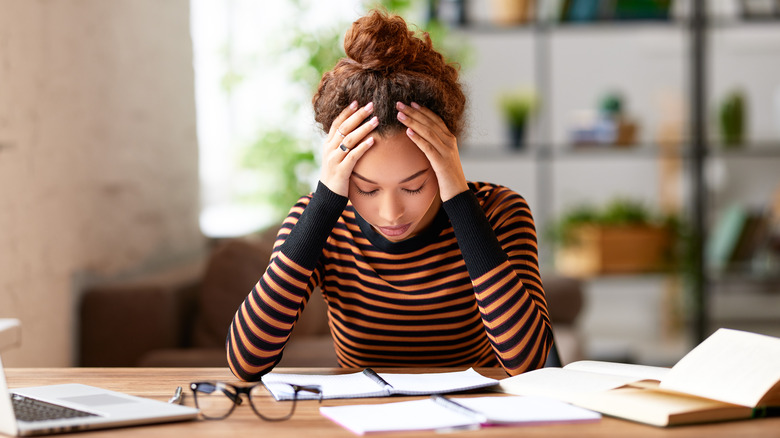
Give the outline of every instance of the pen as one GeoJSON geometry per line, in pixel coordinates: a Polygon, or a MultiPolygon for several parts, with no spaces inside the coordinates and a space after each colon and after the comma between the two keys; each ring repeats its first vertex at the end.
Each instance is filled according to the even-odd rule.
{"type": "Polygon", "coordinates": [[[180,386],[176,388],[175,393],[168,401],[168,403],[176,404],[180,404],[182,397],[182,387],[180,386]]]}
{"type": "Polygon", "coordinates": [[[452,400],[444,396],[437,394],[430,396],[436,403],[454,411],[464,415],[476,421],[480,424],[485,424],[489,422],[488,418],[483,414],[479,412],[452,400]]]}
{"type": "Polygon", "coordinates": [[[374,369],[368,368],[363,369],[363,374],[370,378],[370,379],[384,388],[388,388],[392,389],[393,387],[373,370],[374,369]]]}

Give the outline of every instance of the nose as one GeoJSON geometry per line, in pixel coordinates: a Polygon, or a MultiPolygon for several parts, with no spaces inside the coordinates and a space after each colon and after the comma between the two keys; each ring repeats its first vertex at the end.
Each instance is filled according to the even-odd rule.
{"type": "Polygon", "coordinates": [[[392,194],[387,194],[381,198],[378,215],[388,225],[397,225],[397,221],[401,218],[404,212],[404,208],[402,200],[399,197],[392,194]]]}

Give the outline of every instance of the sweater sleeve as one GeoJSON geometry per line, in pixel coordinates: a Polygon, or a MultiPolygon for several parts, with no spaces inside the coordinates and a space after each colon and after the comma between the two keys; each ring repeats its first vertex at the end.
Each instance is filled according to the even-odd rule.
{"type": "Polygon", "coordinates": [[[552,343],[552,332],[539,270],[535,227],[529,206],[521,196],[505,188],[496,187],[487,196],[485,211],[473,190],[466,191],[444,203],[444,208],[450,219],[473,285],[480,313],[492,346],[502,366],[511,376],[541,367],[544,363],[552,343]]]}
{"type": "Polygon", "coordinates": [[[304,197],[291,209],[279,232],[268,268],[236,312],[230,327],[226,343],[228,365],[236,376],[243,380],[259,380],[261,376],[270,371],[281,358],[283,350],[295,324],[316,284],[315,269],[329,235],[347,203],[347,198],[336,194],[320,183],[313,195],[304,197]]]}

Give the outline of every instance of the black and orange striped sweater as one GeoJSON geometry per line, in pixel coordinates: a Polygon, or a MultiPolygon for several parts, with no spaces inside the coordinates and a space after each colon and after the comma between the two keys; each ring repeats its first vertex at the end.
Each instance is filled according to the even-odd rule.
{"type": "Polygon", "coordinates": [[[347,367],[385,366],[404,367],[502,366],[511,376],[543,366],[553,338],[538,266],[536,231],[530,209],[522,196],[502,186],[483,183],[469,183],[470,189],[443,203],[433,223],[422,232],[402,242],[390,242],[377,233],[356,212],[346,198],[336,194],[320,183],[315,193],[302,197],[290,212],[280,229],[269,267],[237,311],[227,337],[227,360],[235,376],[245,380],[257,380],[277,363],[299,315],[315,287],[319,286],[327,303],[330,327],[340,365],[347,367]]]}

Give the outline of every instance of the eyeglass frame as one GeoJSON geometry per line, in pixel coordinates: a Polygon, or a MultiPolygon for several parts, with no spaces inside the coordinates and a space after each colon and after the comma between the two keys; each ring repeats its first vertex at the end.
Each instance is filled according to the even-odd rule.
{"type": "MultiPolygon", "coordinates": [[[[290,386],[293,390],[292,405],[289,414],[283,417],[277,418],[265,417],[254,404],[251,394],[252,390],[262,384],[269,393],[271,392],[262,380],[260,382],[246,385],[236,384],[220,381],[205,381],[191,382],[189,386],[193,394],[195,405],[199,410],[197,393],[199,385],[211,385],[232,401],[232,405],[225,415],[218,417],[206,415],[201,409],[201,416],[207,420],[222,420],[230,416],[237,406],[243,403],[243,399],[240,394],[245,394],[250,406],[255,414],[264,421],[284,421],[292,417],[295,411],[298,399],[298,393],[302,391],[317,393],[319,402],[322,402],[322,389],[317,385],[299,385],[282,382],[274,382],[274,384],[284,384],[290,386]],[[224,387],[230,388],[234,392],[225,391],[224,387]]],[[[204,390],[199,392],[207,393],[204,390]]]]}

